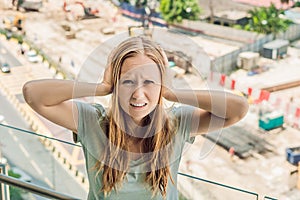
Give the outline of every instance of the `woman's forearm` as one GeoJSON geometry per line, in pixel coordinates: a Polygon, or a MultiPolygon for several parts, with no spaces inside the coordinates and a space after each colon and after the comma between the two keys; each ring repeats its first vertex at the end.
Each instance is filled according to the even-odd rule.
{"type": "Polygon", "coordinates": [[[167,100],[181,103],[197,107],[210,112],[215,115],[226,119],[238,116],[242,118],[248,111],[248,104],[246,98],[233,94],[229,92],[220,91],[204,90],[169,90],[165,97],[167,100]]]}
{"type": "Polygon", "coordinates": [[[37,103],[44,106],[49,106],[56,105],[68,100],[82,97],[93,96],[102,96],[108,94],[106,86],[101,84],[85,83],[68,80],[46,79],[41,80],[37,80],[28,82],[23,86],[23,94],[26,101],[31,106],[37,103]]]}

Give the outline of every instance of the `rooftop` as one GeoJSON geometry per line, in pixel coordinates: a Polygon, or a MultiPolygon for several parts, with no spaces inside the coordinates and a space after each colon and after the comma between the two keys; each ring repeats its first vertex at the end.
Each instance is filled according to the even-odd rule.
{"type": "Polygon", "coordinates": [[[246,4],[258,7],[268,7],[273,3],[277,9],[283,9],[285,10],[292,7],[294,5],[294,1],[289,1],[289,3],[281,3],[281,0],[232,0],[235,2],[246,4]]]}

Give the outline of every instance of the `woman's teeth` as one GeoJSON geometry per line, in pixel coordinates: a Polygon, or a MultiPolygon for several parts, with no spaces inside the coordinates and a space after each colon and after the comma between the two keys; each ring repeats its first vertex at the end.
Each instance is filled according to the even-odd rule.
{"type": "Polygon", "coordinates": [[[142,107],[146,105],[146,103],[139,103],[137,104],[131,103],[132,106],[137,107],[142,107]]]}

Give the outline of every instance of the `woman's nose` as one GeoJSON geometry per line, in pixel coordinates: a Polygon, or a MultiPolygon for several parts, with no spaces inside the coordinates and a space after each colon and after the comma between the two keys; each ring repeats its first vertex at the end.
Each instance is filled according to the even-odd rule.
{"type": "Polygon", "coordinates": [[[144,87],[140,85],[136,87],[133,92],[132,96],[134,99],[138,99],[142,97],[144,97],[144,87]]]}

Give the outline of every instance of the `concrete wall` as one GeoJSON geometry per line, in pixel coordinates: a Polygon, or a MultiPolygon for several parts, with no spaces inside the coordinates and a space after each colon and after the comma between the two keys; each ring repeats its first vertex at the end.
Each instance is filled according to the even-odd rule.
{"type": "MultiPolygon", "coordinates": [[[[225,55],[220,56],[212,59],[210,67],[212,71],[216,71],[222,73],[228,74],[236,68],[236,63],[238,56],[241,52],[248,51],[258,52],[260,53],[264,44],[273,40],[274,38],[273,34],[266,35],[253,32],[235,29],[230,27],[226,27],[197,21],[192,21],[184,20],[182,24],[176,24],[176,27],[184,29],[188,31],[192,31],[213,37],[225,39],[229,41],[242,43],[242,47],[225,55]]],[[[285,33],[281,33],[276,36],[276,38],[281,39],[286,39],[290,41],[290,42],[300,38],[300,24],[295,24],[291,26],[285,33]]]]}

